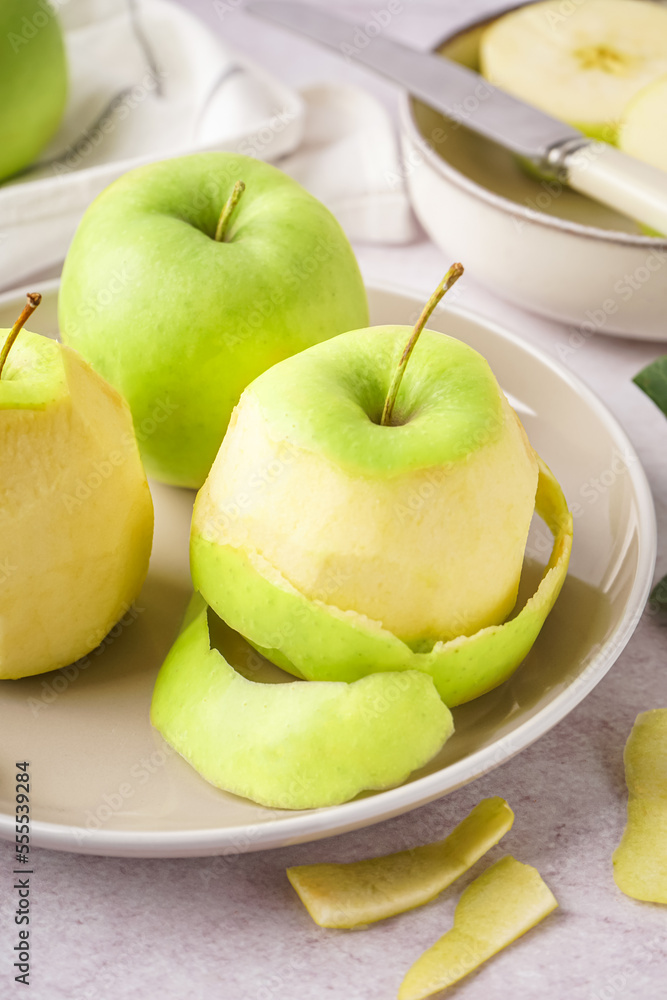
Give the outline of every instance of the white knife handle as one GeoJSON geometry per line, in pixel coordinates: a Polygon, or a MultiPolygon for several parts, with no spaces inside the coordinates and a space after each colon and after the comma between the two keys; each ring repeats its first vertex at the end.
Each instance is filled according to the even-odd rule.
{"type": "Polygon", "coordinates": [[[644,163],[603,142],[589,142],[565,156],[563,164],[569,185],[578,191],[610,206],[661,233],[667,234],[667,172],[644,163]]]}

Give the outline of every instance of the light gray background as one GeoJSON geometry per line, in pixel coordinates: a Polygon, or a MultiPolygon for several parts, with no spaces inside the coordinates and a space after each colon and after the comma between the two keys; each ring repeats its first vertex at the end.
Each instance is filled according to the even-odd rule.
{"type": "MultiPolygon", "coordinates": [[[[34,953],[30,993],[13,984],[6,943],[15,941],[8,901],[13,856],[8,844],[0,843],[0,997],[29,996],[34,1000],[77,1000],[83,998],[279,1000],[390,1000],[410,964],[448,928],[459,891],[489,863],[488,857],[433,904],[363,932],[337,932],[318,929],[299,904],[284,875],[286,866],[320,860],[348,860],[396,850],[440,837],[484,795],[504,795],[516,813],[515,827],[490,856],[492,860],[507,852],[537,867],[560,901],[560,909],[544,923],[450,992],[462,1000],[563,1000],[613,1000],[617,997],[651,999],[666,995],[666,909],[625,899],[612,882],[610,858],[624,826],[625,802],[622,749],[637,712],[667,704],[665,623],[647,613],[628,647],[605,680],[564,722],[509,764],[442,801],[369,829],[318,843],[245,856],[196,860],[118,860],[34,850],[32,949],[34,953]]],[[[666,573],[667,424],[629,379],[664,347],[596,336],[568,355],[565,362],[600,394],[628,431],[646,467],[657,502],[662,545],[657,571],[666,573]]],[[[189,0],[188,5],[229,43],[296,87],[326,80],[353,82],[369,88],[393,111],[396,89],[322,50],[209,0],[189,0]]],[[[409,287],[426,296],[438,282],[450,260],[424,238],[406,248],[356,247],[365,278],[409,287]]],[[[462,0],[404,0],[404,12],[393,20],[387,32],[417,47],[425,47],[456,24],[496,5],[462,0]]],[[[572,332],[500,302],[468,279],[457,301],[493,317],[557,358],[558,345],[568,345],[572,332]]],[[[330,1],[328,6],[362,21],[385,4],[330,1]]]]}

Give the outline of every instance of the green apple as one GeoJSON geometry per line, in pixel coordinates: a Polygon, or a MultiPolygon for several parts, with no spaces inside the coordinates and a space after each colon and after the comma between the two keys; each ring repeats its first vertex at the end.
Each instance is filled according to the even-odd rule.
{"type": "Polygon", "coordinates": [[[48,338],[19,329],[40,298],[34,295],[12,331],[0,331],[0,344],[6,344],[0,355],[0,678],[17,678],[63,667],[91,651],[129,609],[140,590],[147,572],[152,540],[153,506],[134,435],[130,411],[123,399],[73,351],[48,338]]]}
{"type": "Polygon", "coordinates": [[[398,992],[398,1000],[422,1000],[440,992],[469,974],[480,965],[528,931],[559,906],[555,897],[534,867],[519,862],[508,854],[489,867],[466,888],[456,906],[453,927],[419,958],[408,971],[398,992]]]}
{"type": "Polygon", "coordinates": [[[326,208],[294,181],[275,168],[251,158],[229,153],[207,153],[155,163],[130,172],[106,189],[88,209],[73,240],[64,267],[59,307],[60,324],[64,341],[74,347],[127,398],[137,427],[148,423],[154,430],[143,438],[142,451],[149,474],[164,482],[191,487],[201,487],[220,445],[232,411],[246,385],[267,368],[301,350],[368,321],[366,295],[354,254],[340,226],[326,208]]]}
{"type": "Polygon", "coordinates": [[[494,84],[579,129],[590,137],[616,142],[619,123],[628,101],[647,83],[667,71],[667,9],[648,0],[581,0],[576,4],[565,5],[559,0],[547,0],[514,10],[494,21],[481,37],[480,54],[482,72],[494,84]]]}
{"type": "Polygon", "coordinates": [[[164,737],[206,780],[221,788],[273,808],[296,809],[318,808],[343,802],[368,789],[383,789],[403,782],[411,772],[432,758],[453,731],[453,720],[428,677],[418,673],[384,674],[365,678],[355,683],[257,683],[240,675],[210,643],[206,604],[197,593],[187,612],[185,626],[158,674],[151,706],[151,721],[164,737]]]}
{"type": "Polygon", "coordinates": [[[0,7],[0,182],[30,165],[56,132],[64,113],[67,96],[67,63],[61,28],[54,10],[46,0],[2,0],[0,7]]]}
{"type": "Polygon", "coordinates": [[[386,326],[349,332],[301,353],[264,373],[244,392],[208,478],[195,501],[191,538],[191,567],[194,584],[220,616],[278,666],[310,680],[354,680],[374,671],[416,669],[432,674],[442,698],[451,707],[501,684],[527,654],[563,583],[571,544],[571,520],[562,494],[547,468],[541,465],[486,361],[465,343],[429,330],[421,335],[406,369],[404,362],[410,328],[386,326]],[[539,593],[511,621],[502,624],[514,608],[529,526],[537,500],[558,540],[539,593]],[[404,371],[391,422],[382,422],[392,371],[404,371]]]}

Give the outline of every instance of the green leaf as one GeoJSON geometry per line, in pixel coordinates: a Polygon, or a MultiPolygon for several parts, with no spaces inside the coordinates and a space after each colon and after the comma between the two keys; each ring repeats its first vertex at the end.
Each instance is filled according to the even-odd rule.
{"type": "Polygon", "coordinates": [[[637,373],[633,380],[652,400],[667,417],[667,353],[637,373]]]}
{"type": "MultiPolygon", "coordinates": [[[[667,354],[662,356],[639,372],[633,380],[652,400],[667,417],[667,354]]],[[[655,609],[667,610],[667,575],[656,584],[650,595],[649,602],[655,609]]]]}
{"type": "Polygon", "coordinates": [[[665,576],[656,584],[649,598],[650,603],[655,609],[667,610],[667,576],[665,576]]]}

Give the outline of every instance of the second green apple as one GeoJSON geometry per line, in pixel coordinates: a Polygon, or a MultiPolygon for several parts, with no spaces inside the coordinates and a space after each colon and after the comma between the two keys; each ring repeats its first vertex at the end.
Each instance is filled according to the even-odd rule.
{"type": "Polygon", "coordinates": [[[203,483],[222,440],[233,408],[245,387],[270,366],[310,346],[369,322],[366,296],[355,256],[339,224],[323,205],[284,173],[262,162],[235,154],[211,153],[158,162],[131,171],[109,187],[89,207],[74,238],[63,271],[58,315],[64,341],[75,348],[128,399],[147,470],[152,477],[175,485],[197,487],[203,483]]]}

